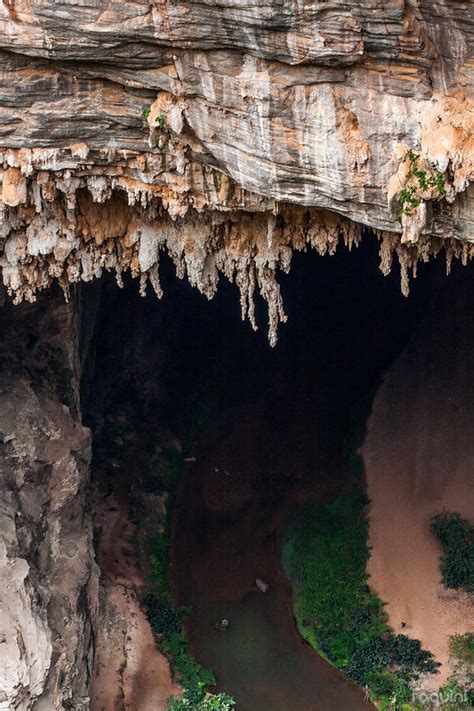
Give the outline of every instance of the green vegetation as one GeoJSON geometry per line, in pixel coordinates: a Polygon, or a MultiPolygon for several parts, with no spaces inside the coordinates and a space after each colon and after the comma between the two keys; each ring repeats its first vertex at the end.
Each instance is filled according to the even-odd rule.
{"type": "Polygon", "coordinates": [[[186,636],[182,628],[180,630],[168,632],[162,636],[160,647],[164,654],[170,658],[173,670],[183,688],[197,696],[203,699],[206,687],[215,685],[216,681],[213,673],[210,669],[203,667],[196,662],[192,656],[186,636]]]}
{"type": "Polygon", "coordinates": [[[159,640],[161,650],[170,660],[174,672],[180,683],[189,691],[203,699],[206,687],[216,684],[215,679],[211,670],[201,666],[193,659],[183,627],[183,623],[188,610],[184,609],[176,610],[162,603],[159,597],[153,593],[146,597],[147,613],[151,625],[159,640]]]}
{"type": "Polygon", "coordinates": [[[160,113],[155,119],[155,123],[158,123],[159,127],[163,130],[166,126],[167,122],[166,116],[164,113],[160,113]]]}
{"type": "Polygon", "coordinates": [[[370,690],[371,698],[377,701],[380,708],[397,708],[394,704],[408,703],[411,698],[410,683],[424,673],[436,673],[438,666],[430,652],[422,649],[420,643],[403,635],[395,635],[389,631],[382,603],[368,588],[366,566],[369,558],[368,539],[368,526],[365,514],[367,499],[358,488],[329,504],[310,503],[297,512],[287,523],[283,548],[283,564],[293,584],[294,613],[300,633],[318,652],[357,684],[370,690]]]}
{"type": "Polygon", "coordinates": [[[425,708],[412,700],[412,685],[422,673],[436,674],[438,665],[431,653],[421,648],[420,642],[403,635],[395,635],[389,629],[383,602],[373,594],[368,586],[367,564],[370,556],[366,510],[369,502],[363,490],[365,475],[363,458],[358,452],[365,435],[365,424],[370,413],[372,398],[370,393],[352,410],[344,451],[348,478],[354,488],[330,503],[311,502],[304,506],[289,519],[283,532],[282,553],[284,568],[292,582],[294,615],[301,635],[324,657],[346,676],[365,689],[381,710],[412,711],[425,708]]]}
{"type": "Polygon", "coordinates": [[[467,633],[460,635],[453,635],[450,639],[450,643],[449,647],[451,655],[459,662],[470,667],[474,667],[474,633],[467,633]]]}
{"type": "Polygon", "coordinates": [[[232,697],[224,693],[213,695],[207,692],[202,699],[197,698],[186,690],[181,699],[174,699],[169,702],[168,707],[168,711],[232,711],[235,707],[235,702],[232,697]]]}
{"type": "Polygon", "coordinates": [[[466,632],[468,633],[455,635],[451,636],[449,647],[453,669],[453,673],[449,679],[448,684],[440,689],[441,698],[443,702],[440,708],[444,711],[461,711],[467,707],[474,707],[474,633],[466,632]]]}
{"type": "Polygon", "coordinates": [[[283,549],[283,562],[286,572],[292,580],[294,589],[294,611],[301,634],[316,650],[339,668],[347,666],[362,643],[383,633],[387,629],[379,601],[371,595],[366,585],[367,580],[366,565],[368,560],[367,537],[367,524],[362,514],[366,501],[358,490],[342,496],[330,505],[311,503],[302,508],[287,524],[286,539],[283,549]]]}
{"type": "Polygon", "coordinates": [[[171,512],[174,504],[175,492],[182,466],[182,454],[175,450],[169,449],[164,451],[164,465],[161,472],[159,484],[162,491],[167,493],[165,520],[151,530],[146,543],[146,551],[148,578],[154,593],[161,604],[171,607],[173,603],[173,598],[169,574],[169,552],[171,528],[171,512]]]}
{"type": "Polygon", "coordinates": [[[457,513],[453,512],[444,512],[432,518],[431,523],[431,530],[443,548],[440,567],[444,586],[453,589],[463,589],[469,592],[474,593],[474,527],[457,513]]]}
{"type": "Polygon", "coordinates": [[[446,195],[446,188],[444,174],[438,171],[432,176],[428,177],[426,171],[420,169],[418,164],[420,156],[409,150],[406,157],[410,162],[411,166],[406,178],[407,185],[412,178],[416,179],[416,184],[403,188],[399,194],[399,198],[401,205],[401,212],[405,215],[410,215],[415,208],[418,207],[422,200],[420,193],[433,188],[437,191],[439,197],[446,195]]]}
{"type": "Polygon", "coordinates": [[[439,695],[440,703],[438,707],[441,711],[466,711],[466,708],[472,708],[474,705],[474,692],[471,690],[467,690],[465,686],[453,676],[449,680],[447,684],[439,689],[439,695]]]}
{"type": "MultiPolygon", "coordinates": [[[[167,124],[167,119],[165,113],[161,112],[157,117],[156,115],[155,121],[161,129],[165,128],[167,124]]],[[[142,115],[144,119],[148,119],[151,111],[150,107],[146,105],[142,107],[142,115]]]]}
{"type": "MultiPolygon", "coordinates": [[[[172,711],[185,711],[189,709],[196,711],[226,711],[233,708],[234,700],[224,694],[214,695],[207,692],[207,687],[215,685],[216,681],[211,670],[200,665],[194,660],[183,627],[184,620],[189,611],[185,609],[175,610],[169,571],[170,563],[169,552],[171,529],[171,517],[174,504],[177,486],[182,468],[182,454],[174,450],[164,450],[164,461],[160,477],[160,493],[166,492],[166,516],[156,525],[146,521],[145,542],[145,554],[147,561],[148,579],[152,591],[145,600],[149,622],[158,640],[161,651],[169,658],[174,674],[184,690],[182,699],[170,700],[168,708],[172,711]]],[[[157,488],[155,481],[152,485],[157,488]]]]}

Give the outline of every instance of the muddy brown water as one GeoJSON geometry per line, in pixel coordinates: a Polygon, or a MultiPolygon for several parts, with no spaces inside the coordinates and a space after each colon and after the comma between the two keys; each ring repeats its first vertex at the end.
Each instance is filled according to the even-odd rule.
{"type": "Polygon", "coordinates": [[[296,629],[291,606],[291,588],[282,570],[277,532],[290,511],[305,501],[330,495],[332,477],[315,481],[290,471],[287,478],[262,479],[257,455],[261,448],[257,422],[242,422],[229,430],[216,433],[213,440],[199,450],[196,463],[188,464],[182,479],[175,512],[172,553],[174,585],[178,603],[193,607],[186,628],[195,656],[200,663],[213,668],[219,688],[235,696],[238,711],[367,711],[374,708],[364,697],[363,692],[345,679],[302,640],[296,629]],[[269,584],[268,593],[260,592],[255,583],[257,577],[269,584]],[[216,628],[216,624],[224,618],[230,621],[226,632],[216,628]]]}

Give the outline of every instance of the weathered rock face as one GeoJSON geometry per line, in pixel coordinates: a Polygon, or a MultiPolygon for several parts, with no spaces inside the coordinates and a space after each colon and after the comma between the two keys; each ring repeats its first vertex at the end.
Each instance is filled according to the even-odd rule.
{"type": "Polygon", "coordinates": [[[252,310],[252,291],[257,285],[270,305],[270,333],[274,341],[276,322],[284,317],[274,270],[288,269],[292,251],[310,245],[333,250],[341,231],[351,244],[366,224],[384,236],[383,269],[395,248],[402,263],[405,291],[408,269],[445,245],[448,254],[470,258],[474,209],[474,2],[431,3],[426,0],[375,0],[350,6],[341,2],[324,3],[315,0],[198,2],[173,1],[120,3],[94,0],[85,4],[39,0],[32,2],[5,2],[0,10],[3,113],[0,121],[3,173],[4,240],[3,280],[19,301],[57,278],[66,290],[69,283],[97,276],[103,269],[130,270],[159,289],[157,269],[159,250],[168,249],[180,272],[210,297],[215,292],[219,271],[239,282],[244,314],[252,310]],[[412,151],[425,178],[413,174],[407,151],[412,151]]]}
{"type": "Polygon", "coordinates": [[[0,487],[1,491],[0,560],[0,650],[2,661],[0,672],[0,708],[51,710],[67,708],[84,709],[89,707],[89,681],[92,659],[92,622],[96,612],[98,570],[93,560],[91,525],[85,506],[85,491],[88,478],[90,455],[90,433],[80,422],[78,402],[77,319],[72,307],[64,304],[57,293],[34,308],[6,306],[1,310],[0,379],[0,487]]]}

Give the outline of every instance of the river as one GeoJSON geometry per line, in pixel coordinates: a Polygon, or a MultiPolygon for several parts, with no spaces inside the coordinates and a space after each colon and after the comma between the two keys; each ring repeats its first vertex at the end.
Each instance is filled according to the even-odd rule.
{"type": "Polygon", "coordinates": [[[263,420],[253,414],[249,419],[219,428],[198,448],[196,462],[187,464],[181,483],[175,514],[173,541],[173,576],[178,603],[193,607],[186,628],[197,661],[214,669],[219,688],[233,694],[239,711],[366,711],[372,707],[357,687],[345,679],[302,640],[296,629],[291,609],[291,588],[282,570],[278,531],[289,512],[306,500],[329,496],[338,477],[290,472],[282,477],[285,466],[274,466],[281,456],[270,457],[268,438],[263,437],[263,420]],[[262,453],[269,455],[269,476],[265,476],[260,469],[262,453]],[[261,592],[255,584],[258,577],[270,586],[267,592],[261,592]],[[225,631],[218,629],[215,624],[226,618],[230,623],[225,631]]]}

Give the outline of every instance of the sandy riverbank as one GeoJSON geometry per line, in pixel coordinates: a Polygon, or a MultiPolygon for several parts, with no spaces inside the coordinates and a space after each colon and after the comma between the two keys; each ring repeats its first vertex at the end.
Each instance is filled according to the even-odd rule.
{"type": "Polygon", "coordinates": [[[456,300],[456,309],[451,308],[449,298],[441,299],[433,307],[434,318],[423,322],[405,350],[387,373],[375,399],[363,452],[366,466],[368,493],[372,501],[370,517],[370,540],[372,555],[369,566],[371,585],[387,604],[390,621],[395,631],[403,632],[421,641],[443,665],[433,683],[434,688],[444,683],[449,674],[448,645],[450,635],[474,630],[474,609],[472,596],[446,589],[441,585],[439,569],[439,546],[429,530],[430,518],[444,509],[455,511],[472,520],[474,512],[474,441],[472,420],[469,415],[474,397],[474,314],[474,298],[464,289],[465,298],[456,300]]]}

